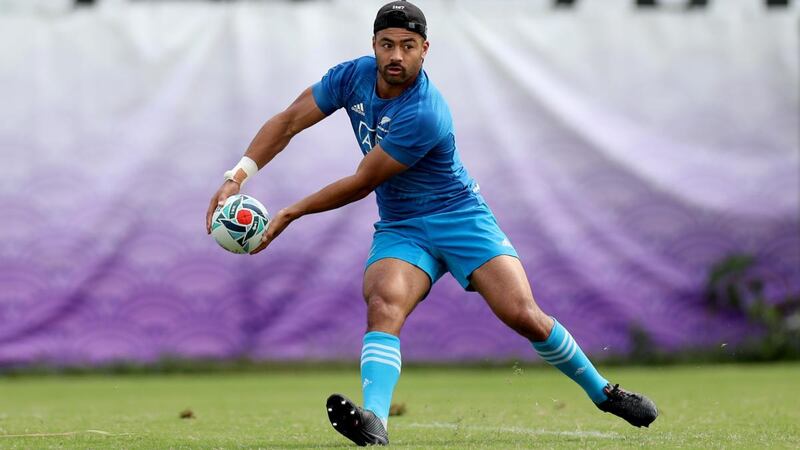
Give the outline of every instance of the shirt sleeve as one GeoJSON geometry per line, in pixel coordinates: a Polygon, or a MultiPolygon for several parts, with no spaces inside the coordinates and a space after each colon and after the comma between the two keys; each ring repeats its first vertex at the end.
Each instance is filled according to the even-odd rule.
{"type": "Polygon", "coordinates": [[[432,110],[418,109],[407,113],[401,113],[393,120],[389,131],[379,143],[384,151],[397,161],[407,166],[412,166],[421,159],[433,148],[439,143],[443,136],[438,116],[432,110]]]}
{"type": "Polygon", "coordinates": [[[312,94],[317,105],[325,115],[329,115],[345,105],[348,87],[355,71],[355,61],[348,61],[333,67],[323,76],[321,80],[312,86],[312,94]]]}

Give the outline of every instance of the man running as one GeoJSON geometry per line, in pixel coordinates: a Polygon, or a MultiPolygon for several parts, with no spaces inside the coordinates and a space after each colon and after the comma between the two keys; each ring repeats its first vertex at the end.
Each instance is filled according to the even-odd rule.
{"type": "Polygon", "coordinates": [[[308,88],[284,111],[268,120],[256,135],[241,161],[225,175],[225,182],[211,199],[206,220],[208,230],[212,213],[228,196],[238,193],[242,184],[286,147],[293,136],[344,107],[364,157],[353,175],[340,179],[277,213],[256,253],[264,249],[294,221],[306,215],[339,208],[375,192],[380,215],[364,275],[363,292],[367,305],[367,327],[361,354],[363,409],[339,393],[329,396],[326,406],[331,426],[358,445],[388,444],[388,417],[392,394],[401,372],[400,332],[405,320],[441,276],[448,271],[466,290],[479,292],[499,319],[529,341],[541,357],[580,385],[600,410],[615,414],[635,426],[648,426],[658,415],[655,403],[642,395],[623,390],[601,376],[566,329],[537,306],[517,253],[498,225],[475,182],[461,163],[456,145],[451,114],[447,104],[422,67],[429,48],[426,19],[420,9],[407,1],[392,1],[378,10],[373,29],[373,54],[335,65],[319,82],[308,88]]]}

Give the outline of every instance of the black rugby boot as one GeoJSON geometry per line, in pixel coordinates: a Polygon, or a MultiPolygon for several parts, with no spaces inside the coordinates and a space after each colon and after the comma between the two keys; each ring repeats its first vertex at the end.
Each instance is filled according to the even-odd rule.
{"type": "Polygon", "coordinates": [[[389,444],[387,432],[380,419],[371,411],[363,409],[355,405],[352,401],[340,394],[332,394],[327,400],[326,404],[328,417],[332,425],[336,430],[359,446],[374,445],[385,445],[389,444]]]}
{"type": "Polygon", "coordinates": [[[601,410],[605,412],[611,413],[624,419],[634,426],[639,427],[648,427],[658,417],[658,411],[654,402],[641,394],[627,391],[619,387],[619,384],[612,385],[608,383],[603,391],[609,399],[595,405],[601,410]]]}

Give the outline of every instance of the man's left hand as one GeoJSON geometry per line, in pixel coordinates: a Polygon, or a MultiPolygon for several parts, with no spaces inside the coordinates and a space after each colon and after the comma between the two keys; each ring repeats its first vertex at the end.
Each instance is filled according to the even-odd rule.
{"type": "Polygon", "coordinates": [[[263,250],[295,219],[290,213],[288,208],[283,208],[270,221],[267,230],[262,237],[262,242],[256,249],[251,252],[251,254],[256,254],[263,250]]]}

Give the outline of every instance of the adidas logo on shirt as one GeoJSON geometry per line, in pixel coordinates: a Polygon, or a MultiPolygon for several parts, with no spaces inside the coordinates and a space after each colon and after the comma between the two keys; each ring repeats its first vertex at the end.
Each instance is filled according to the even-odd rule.
{"type": "Polygon", "coordinates": [[[354,105],[351,107],[351,110],[362,115],[363,116],[365,116],[365,113],[363,103],[359,103],[354,105]]]}

